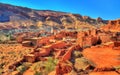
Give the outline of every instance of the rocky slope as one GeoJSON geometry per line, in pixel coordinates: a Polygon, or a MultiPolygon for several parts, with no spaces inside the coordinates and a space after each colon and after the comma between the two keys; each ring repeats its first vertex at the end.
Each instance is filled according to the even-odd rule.
{"type": "Polygon", "coordinates": [[[16,6],[11,5],[7,4],[0,3],[0,29],[5,28],[16,28],[30,26],[34,25],[39,27],[43,25],[47,25],[59,27],[64,28],[73,28],[71,29],[78,28],[78,29],[81,28],[85,29],[97,27],[104,25],[109,21],[105,20],[101,20],[103,19],[99,17],[97,19],[93,19],[88,16],[82,16],[78,14],[74,14],[62,12],[47,10],[36,10],[24,7],[16,6]]]}
{"type": "Polygon", "coordinates": [[[109,21],[107,25],[102,27],[103,29],[107,31],[120,32],[120,19],[116,19],[118,20],[113,20],[109,21]]]}
{"type": "MultiPolygon", "coordinates": [[[[102,30],[92,29],[92,30],[76,32],[76,31],[72,32],[68,31],[62,31],[59,33],[58,33],[55,35],[40,37],[38,36],[38,32],[36,33],[20,33],[17,35],[16,33],[17,39],[16,37],[17,42],[21,43],[22,45],[23,46],[22,49],[21,46],[21,45],[11,44],[6,46],[6,44],[4,45],[0,45],[0,46],[3,51],[0,59],[4,61],[6,63],[11,65],[1,64],[2,68],[1,67],[2,71],[0,73],[3,75],[33,75],[37,74],[46,75],[119,75],[120,66],[119,68],[120,62],[119,58],[120,50],[120,34],[117,32],[111,32],[102,30]],[[14,61],[14,63],[9,63],[11,62],[6,61],[6,57],[3,56],[5,55],[9,55],[12,57],[10,57],[8,56],[7,59],[17,59],[15,58],[21,56],[22,59],[20,60],[14,61]],[[17,56],[15,55],[15,57],[10,55],[17,54],[20,48],[22,51],[22,56],[21,54],[17,56]],[[28,48],[27,47],[32,49],[24,49],[24,48],[28,48]],[[23,53],[29,51],[29,53],[23,53]],[[6,51],[7,49],[7,52],[3,52],[6,51]],[[14,49],[14,52],[10,52],[13,51],[14,49]],[[36,37],[36,38],[33,37],[37,36],[36,37]]],[[[45,33],[48,34],[50,33],[45,33]]]]}

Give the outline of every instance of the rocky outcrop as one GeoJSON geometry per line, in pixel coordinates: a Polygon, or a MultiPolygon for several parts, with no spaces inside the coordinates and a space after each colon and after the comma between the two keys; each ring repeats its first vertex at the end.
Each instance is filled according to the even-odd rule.
{"type": "Polygon", "coordinates": [[[114,41],[114,47],[119,47],[120,46],[120,42],[116,41],[115,43],[114,41]]]}
{"type": "Polygon", "coordinates": [[[107,31],[120,32],[120,19],[116,20],[113,20],[109,21],[107,25],[102,27],[103,29],[107,31]]]}
{"type": "Polygon", "coordinates": [[[31,47],[35,45],[30,41],[23,41],[22,44],[22,46],[29,47],[31,47]]]}
{"type": "Polygon", "coordinates": [[[115,41],[114,44],[113,49],[116,50],[120,50],[120,41],[115,41]]]}
{"type": "MultiPolygon", "coordinates": [[[[92,71],[112,71],[116,70],[112,67],[114,66],[118,66],[119,64],[119,56],[120,44],[119,39],[120,35],[119,32],[113,32],[96,29],[92,29],[92,30],[78,32],[74,31],[62,31],[58,33],[55,35],[46,36],[38,38],[38,39],[32,39],[35,33],[27,33],[23,34],[23,33],[18,34],[20,36],[24,36],[22,35],[26,36],[22,38],[22,45],[24,46],[28,46],[33,47],[30,45],[34,43],[34,45],[34,50],[33,50],[28,54],[24,55],[24,62],[28,62],[33,63],[40,61],[46,61],[47,59],[47,57],[52,57],[59,60],[58,61],[55,65],[56,67],[54,70],[54,74],[53,72],[49,74],[58,75],[69,75],[73,70],[77,72],[76,73],[81,75],[88,74],[92,71]],[[34,41],[36,40],[36,42],[35,44],[34,41]],[[32,38],[27,38],[30,37],[32,38]],[[110,61],[113,60],[115,61],[110,61]],[[88,47],[90,48],[87,48],[88,47]]],[[[17,34],[15,35],[17,36],[17,34]]]]}
{"type": "Polygon", "coordinates": [[[112,41],[111,40],[112,35],[106,34],[100,34],[99,36],[101,43],[104,43],[112,41]]]}
{"type": "Polygon", "coordinates": [[[25,41],[31,41],[33,44],[34,46],[36,43],[37,39],[40,39],[37,37],[40,37],[41,33],[42,32],[21,32],[23,33],[18,33],[14,34],[14,38],[16,38],[16,41],[19,43],[21,43],[25,41]]]}
{"type": "Polygon", "coordinates": [[[24,58],[25,61],[30,62],[32,63],[36,61],[36,59],[35,55],[31,54],[27,54],[29,55],[25,55],[24,58]]]}
{"type": "Polygon", "coordinates": [[[112,35],[115,33],[109,32],[108,32],[101,30],[93,29],[91,30],[90,30],[82,32],[78,32],[77,38],[77,42],[80,46],[84,48],[89,47],[91,46],[100,44],[105,43],[112,41],[112,38],[116,36],[118,38],[120,38],[116,35],[112,35]]]}

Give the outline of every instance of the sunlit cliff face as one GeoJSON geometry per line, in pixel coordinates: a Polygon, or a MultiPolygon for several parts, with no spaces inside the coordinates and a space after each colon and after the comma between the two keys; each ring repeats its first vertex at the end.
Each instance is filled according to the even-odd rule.
{"type": "Polygon", "coordinates": [[[102,27],[104,28],[103,29],[107,30],[108,31],[112,31],[119,32],[120,30],[120,19],[116,20],[109,21],[107,25],[102,27]]]}

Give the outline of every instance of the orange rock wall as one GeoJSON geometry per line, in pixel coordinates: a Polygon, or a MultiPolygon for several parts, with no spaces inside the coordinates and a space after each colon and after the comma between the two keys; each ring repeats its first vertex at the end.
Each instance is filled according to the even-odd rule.
{"type": "Polygon", "coordinates": [[[117,32],[115,31],[119,32],[120,30],[120,19],[116,20],[109,21],[107,25],[102,27],[104,30],[109,31],[113,31],[117,32]]]}
{"type": "Polygon", "coordinates": [[[111,33],[99,30],[94,29],[92,30],[91,30],[83,32],[78,32],[77,39],[77,43],[82,47],[87,47],[88,46],[89,47],[90,46],[99,44],[109,42],[111,41],[111,37],[114,35],[111,33]]]}

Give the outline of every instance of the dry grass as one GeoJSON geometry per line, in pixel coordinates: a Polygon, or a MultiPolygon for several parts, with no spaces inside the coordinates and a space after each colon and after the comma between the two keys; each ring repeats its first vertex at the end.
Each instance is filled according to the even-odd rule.
{"type": "Polygon", "coordinates": [[[0,44],[0,69],[4,69],[2,70],[4,71],[8,70],[8,65],[10,65],[10,64],[15,62],[19,60],[25,55],[31,52],[32,50],[32,48],[24,47],[20,44],[0,44]]]}

